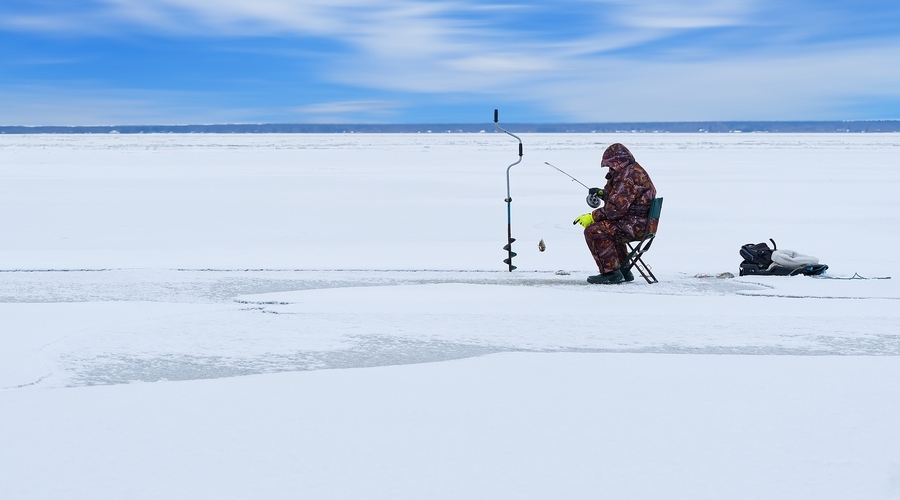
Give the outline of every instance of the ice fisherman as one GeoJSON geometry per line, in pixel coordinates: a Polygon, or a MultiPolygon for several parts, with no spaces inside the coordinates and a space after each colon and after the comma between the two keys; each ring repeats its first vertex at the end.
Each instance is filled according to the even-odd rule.
{"type": "Polygon", "coordinates": [[[599,269],[600,274],[588,277],[587,282],[595,284],[616,284],[633,281],[634,277],[630,269],[624,266],[628,254],[626,242],[642,239],[648,230],[650,203],[656,196],[656,189],[648,174],[624,145],[616,143],[609,146],[603,154],[600,166],[610,168],[606,176],[607,181],[600,195],[605,204],[590,213],[579,216],[573,223],[580,223],[584,228],[584,234],[587,245],[599,269]]]}

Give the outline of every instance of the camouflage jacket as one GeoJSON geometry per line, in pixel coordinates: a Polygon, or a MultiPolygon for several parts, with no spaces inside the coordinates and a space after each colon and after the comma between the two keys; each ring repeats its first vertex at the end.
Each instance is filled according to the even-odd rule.
{"type": "Polygon", "coordinates": [[[605,220],[616,221],[627,218],[640,218],[646,220],[651,200],[656,197],[656,189],[646,171],[635,160],[618,168],[610,167],[604,191],[603,199],[606,204],[592,212],[593,220],[605,220]]]}

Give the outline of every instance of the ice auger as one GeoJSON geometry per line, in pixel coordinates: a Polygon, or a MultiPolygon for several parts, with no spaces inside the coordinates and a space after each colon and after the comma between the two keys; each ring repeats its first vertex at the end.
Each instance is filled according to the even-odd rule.
{"type": "Polygon", "coordinates": [[[494,122],[495,126],[498,130],[507,134],[518,140],[518,151],[519,159],[508,166],[506,172],[507,192],[507,196],[505,200],[507,204],[508,226],[508,243],[502,248],[508,252],[508,257],[502,261],[508,265],[510,273],[516,268],[511,261],[517,254],[512,251],[512,244],[515,240],[511,234],[511,202],[509,174],[511,168],[522,161],[523,151],[523,145],[521,139],[517,136],[500,127],[498,123],[499,117],[498,109],[494,109],[494,122]]]}

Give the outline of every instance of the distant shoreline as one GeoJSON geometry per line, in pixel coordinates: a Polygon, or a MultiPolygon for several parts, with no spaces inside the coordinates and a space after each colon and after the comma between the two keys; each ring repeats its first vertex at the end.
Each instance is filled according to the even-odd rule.
{"type": "MultiPolygon", "coordinates": [[[[881,133],[900,132],[900,120],[868,120],[864,121],[706,121],[684,122],[634,122],[538,124],[534,123],[502,123],[503,128],[520,133],[768,133],[881,133]]],[[[0,126],[0,134],[81,134],[202,133],[223,134],[347,133],[485,133],[496,131],[493,123],[464,124],[221,124],[199,125],[127,125],[105,126],[0,126]]]]}

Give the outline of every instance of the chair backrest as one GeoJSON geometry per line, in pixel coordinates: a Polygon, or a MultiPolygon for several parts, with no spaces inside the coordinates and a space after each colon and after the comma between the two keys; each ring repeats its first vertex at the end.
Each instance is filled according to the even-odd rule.
{"type": "Polygon", "coordinates": [[[648,217],[648,233],[656,233],[658,229],[658,225],[663,201],[663,198],[655,198],[651,200],[649,212],[648,217]]]}
{"type": "Polygon", "coordinates": [[[651,200],[648,219],[660,219],[661,210],[663,202],[663,198],[655,198],[651,200]]]}

